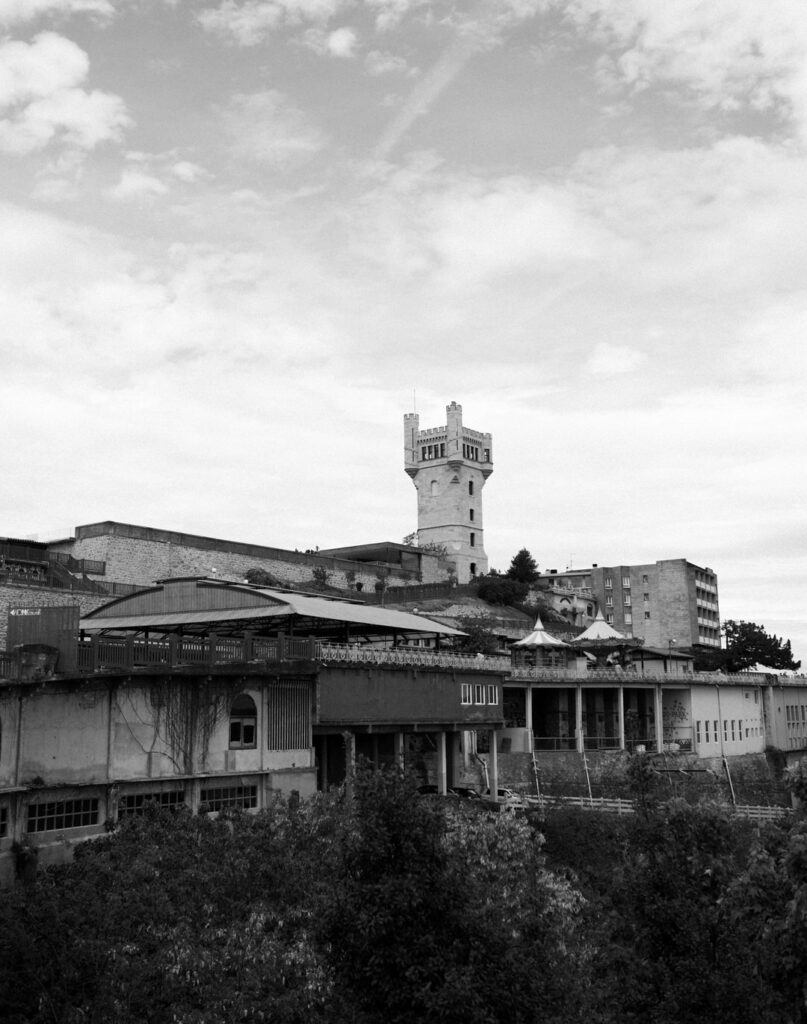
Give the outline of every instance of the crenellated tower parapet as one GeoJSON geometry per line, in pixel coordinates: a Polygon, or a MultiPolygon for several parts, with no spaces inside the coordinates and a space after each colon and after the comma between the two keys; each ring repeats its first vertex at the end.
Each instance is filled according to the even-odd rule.
{"type": "Polygon", "coordinates": [[[458,579],[462,583],[487,572],[488,562],[484,547],[482,504],[482,489],[492,470],[492,434],[469,429],[462,424],[462,406],[453,401],[446,409],[446,425],[420,430],[418,413],[409,413],[404,416],[405,471],[412,479],[418,494],[418,541],[420,545],[433,544],[444,546],[458,579]]]}

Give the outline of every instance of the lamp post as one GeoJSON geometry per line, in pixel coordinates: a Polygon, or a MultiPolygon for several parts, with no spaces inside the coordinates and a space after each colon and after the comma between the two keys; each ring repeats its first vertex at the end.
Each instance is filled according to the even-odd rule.
{"type": "Polygon", "coordinates": [[[675,638],[668,639],[668,659],[667,668],[668,674],[672,674],[672,652],[676,642],[675,638]]]}

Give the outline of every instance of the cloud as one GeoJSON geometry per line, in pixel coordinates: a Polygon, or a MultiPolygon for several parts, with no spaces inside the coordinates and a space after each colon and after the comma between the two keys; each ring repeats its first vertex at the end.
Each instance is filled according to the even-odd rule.
{"type": "Polygon", "coordinates": [[[342,27],[331,32],[326,32],[318,28],[309,29],[302,38],[305,45],[320,55],[328,55],[343,59],[352,59],[355,55],[358,39],[356,32],[351,27],[342,27]]]}
{"type": "Polygon", "coordinates": [[[630,373],[639,367],[647,358],[645,353],[633,348],[605,343],[597,343],[584,367],[586,373],[599,376],[612,376],[630,373]]]}
{"type": "Polygon", "coordinates": [[[705,109],[735,109],[768,110],[793,119],[802,135],[807,130],[807,9],[801,0],[781,0],[774,4],[738,3],[734,0],[682,0],[673,4],[662,4],[649,0],[550,0],[571,25],[607,47],[612,56],[607,66],[612,80],[636,92],[671,84],[687,87],[705,109]]]}
{"type": "Polygon", "coordinates": [[[44,15],[69,15],[81,13],[91,14],[104,19],[114,16],[114,9],[110,0],[0,0],[0,25],[9,26],[32,21],[44,15]]]}
{"type": "Polygon", "coordinates": [[[365,4],[369,9],[377,11],[376,20],[376,28],[380,31],[387,31],[397,26],[406,15],[415,10],[430,6],[431,0],[365,0],[365,4]]]}
{"type": "Polygon", "coordinates": [[[122,100],[116,95],[95,90],[88,92],[79,87],[89,73],[89,62],[86,53],[70,40],[46,31],[36,36],[31,44],[10,40],[0,44],[0,148],[11,153],[22,155],[43,149],[55,140],[86,150],[106,141],[118,141],[131,122],[122,100]]]}
{"type": "Polygon", "coordinates": [[[369,75],[376,76],[395,73],[410,73],[409,65],[405,58],[386,51],[373,50],[366,55],[364,65],[369,75]]]}
{"type": "Polygon", "coordinates": [[[327,138],[319,128],[311,123],[303,112],[296,107],[279,91],[268,90],[256,93],[234,95],[227,107],[219,110],[226,128],[233,140],[233,151],[240,157],[278,167],[285,167],[303,162],[327,146],[327,138]]]}
{"type": "Polygon", "coordinates": [[[168,186],[160,179],[153,175],[136,168],[128,168],[123,171],[117,184],[106,191],[106,195],[112,199],[125,201],[152,198],[164,195],[168,192],[168,186]]]}
{"type": "Polygon", "coordinates": [[[325,23],[349,4],[350,0],[248,0],[240,3],[235,0],[225,0],[216,8],[209,8],[198,14],[198,20],[204,29],[240,46],[252,46],[260,44],[274,31],[286,25],[298,25],[306,22],[325,23]]]}

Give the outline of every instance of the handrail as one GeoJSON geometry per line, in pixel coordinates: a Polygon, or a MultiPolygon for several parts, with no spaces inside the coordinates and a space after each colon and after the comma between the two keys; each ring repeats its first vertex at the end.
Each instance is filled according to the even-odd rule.
{"type": "Polygon", "coordinates": [[[420,648],[409,648],[389,649],[345,644],[341,645],[320,643],[317,647],[317,656],[320,661],[353,664],[395,665],[404,667],[451,668],[474,671],[499,672],[507,673],[510,669],[510,658],[503,656],[489,656],[451,652],[442,652],[420,648]]]}

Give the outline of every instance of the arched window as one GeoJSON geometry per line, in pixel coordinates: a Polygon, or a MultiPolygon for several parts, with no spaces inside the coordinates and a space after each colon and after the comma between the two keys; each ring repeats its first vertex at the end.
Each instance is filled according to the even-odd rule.
{"type": "Polygon", "coordinates": [[[230,749],[252,748],[256,747],[256,731],[257,711],[255,703],[249,695],[241,694],[234,699],[230,709],[229,744],[230,749]]]}
{"type": "Polygon", "coordinates": [[[431,496],[437,496],[439,492],[439,486],[437,480],[431,480],[431,496]]]}

